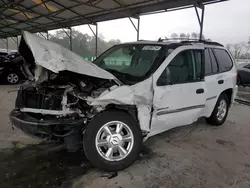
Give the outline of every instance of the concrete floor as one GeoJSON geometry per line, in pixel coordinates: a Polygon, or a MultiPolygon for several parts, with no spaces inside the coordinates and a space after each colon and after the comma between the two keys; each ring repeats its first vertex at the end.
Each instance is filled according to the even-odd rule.
{"type": "Polygon", "coordinates": [[[118,172],[117,176],[111,179],[105,176],[111,175],[92,167],[86,160],[82,152],[76,153],[67,153],[62,150],[51,150],[51,144],[43,143],[28,137],[18,130],[12,130],[8,120],[8,113],[14,107],[15,92],[7,93],[8,90],[18,86],[0,86],[0,112],[1,116],[0,137],[0,188],[18,187],[22,188],[31,187],[72,187],[76,188],[117,187],[128,188],[137,187],[153,187],[174,188],[178,187],[183,188],[193,187],[200,188],[209,188],[213,187],[224,188],[241,188],[250,187],[250,112],[250,107],[238,104],[234,104],[230,110],[228,118],[225,124],[219,127],[212,127],[206,124],[204,120],[200,120],[194,124],[177,128],[151,138],[144,144],[144,148],[140,157],[132,166],[122,172],[118,172]]]}

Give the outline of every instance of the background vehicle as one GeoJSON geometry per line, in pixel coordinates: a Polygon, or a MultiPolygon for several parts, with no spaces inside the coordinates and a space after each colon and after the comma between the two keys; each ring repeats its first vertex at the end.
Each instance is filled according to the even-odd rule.
{"type": "Polygon", "coordinates": [[[0,75],[1,81],[6,82],[9,84],[18,84],[21,79],[25,79],[25,77],[22,72],[21,69],[22,64],[23,66],[23,59],[21,55],[17,52],[12,52],[1,58],[0,63],[0,75]]]}
{"type": "Polygon", "coordinates": [[[1,59],[2,58],[11,53],[18,52],[15,50],[11,50],[7,51],[7,49],[0,49],[0,61],[1,59]]]}
{"type": "Polygon", "coordinates": [[[8,55],[8,52],[7,52],[0,50],[0,61],[4,56],[8,55]]]}
{"type": "Polygon", "coordinates": [[[250,86],[250,63],[241,63],[243,64],[239,64],[237,68],[238,69],[238,73],[237,84],[241,86],[250,86]]]}
{"type": "Polygon", "coordinates": [[[87,62],[72,52],[58,45],[24,31],[25,36],[20,43],[19,51],[25,60],[25,69],[34,78],[21,86],[18,92],[15,109],[10,113],[10,119],[12,123],[26,133],[40,138],[61,139],[69,150],[77,150],[83,148],[89,161],[97,167],[110,171],[122,170],[132,164],[139,155],[142,141],[152,136],[173,128],[193,123],[200,117],[206,117],[208,123],[217,126],[222,125],[226,120],[229,108],[235,97],[237,90],[236,82],[237,70],[232,58],[228,51],[220,44],[212,42],[200,41],[195,42],[187,41],[177,42],[153,41],[141,41],[116,45],[105,52],[92,63],[87,62]],[[48,54],[50,54],[48,63],[48,54]]]}

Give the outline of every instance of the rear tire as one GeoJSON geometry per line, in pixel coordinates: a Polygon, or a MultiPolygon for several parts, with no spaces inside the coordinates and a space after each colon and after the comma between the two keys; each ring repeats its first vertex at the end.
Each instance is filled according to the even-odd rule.
{"type": "Polygon", "coordinates": [[[109,171],[117,171],[122,170],[128,167],[136,160],[139,155],[141,149],[142,141],[142,135],[141,130],[138,124],[132,116],[125,112],[121,111],[110,110],[102,113],[94,118],[87,126],[83,136],[83,147],[87,158],[95,167],[109,171]]]}
{"type": "Polygon", "coordinates": [[[209,118],[206,118],[207,123],[214,126],[218,126],[222,125],[225,121],[227,117],[229,108],[229,100],[226,94],[224,93],[222,93],[219,97],[217,102],[211,115],[209,118]]]}

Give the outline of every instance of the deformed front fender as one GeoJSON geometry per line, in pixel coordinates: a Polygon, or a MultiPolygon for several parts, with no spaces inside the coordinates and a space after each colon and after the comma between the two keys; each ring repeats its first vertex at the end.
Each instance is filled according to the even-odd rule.
{"type": "Polygon", "coordinates": [[[99,97],[94,99],[92,98],[87,99],[88,103],[93,106],[106,106],[110,104],[123,105],[135,105],[137,109],[138,113],[138,118],[141,129],[148,132],[150,131],[151,114],[152,108],[153,94],[152,77],[149,78],[141,82],[131,86],[125,85],[118,87],[113,90],[109,92],[99,96],[99,97]]]}

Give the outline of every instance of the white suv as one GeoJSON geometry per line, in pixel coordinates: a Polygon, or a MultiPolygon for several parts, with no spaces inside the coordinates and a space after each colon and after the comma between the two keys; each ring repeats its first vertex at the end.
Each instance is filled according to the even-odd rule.
{"type": "Polygon", "coordinates": [[[111,48],[98,57],[93,63],[87,62],[72,52],[58,45],[24,31],[19,50],[26,62],[23,68],[30,79],[20,87],[16,101],[16,107],[10,114],[11,123],[26,133],[41,138],[60,140],[65,144],[67,149],[71,151],[83,148],[90,162],[100,168],[111,171],[121,170],[132,164],[139,154],[142,142],[152,136],[175,127],[194,123],[199,117],[206,117],[208,124],[219,126],[224,123],[230,106],[234,99],[237,89],[236,82],[237,73],[235,64],[230,54],[222,45],[212,42],[192,42],[188,41],[176,42],[162,42],[142,41],[117,45],[111,48]]]}

